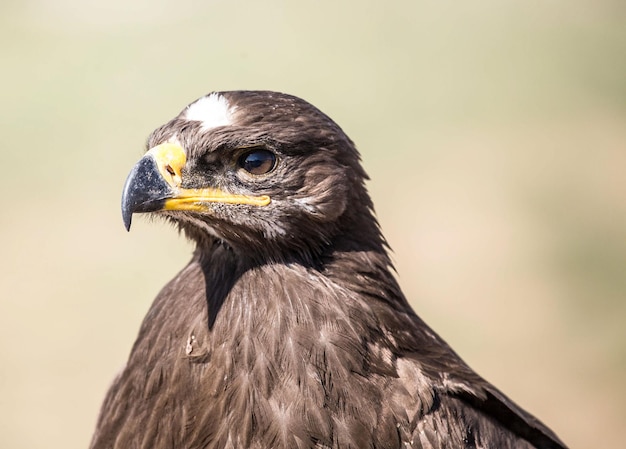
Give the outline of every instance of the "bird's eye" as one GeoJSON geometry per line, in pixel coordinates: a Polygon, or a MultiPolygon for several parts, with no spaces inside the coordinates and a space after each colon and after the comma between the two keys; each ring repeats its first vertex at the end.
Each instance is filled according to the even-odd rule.
{"type": "Polygon", "coordinates": [[[248,172],[255,175],[262,175],[271,171],[276,166],[276,156],[270,151],[262,149],[256,149],[245,153],[239,158],[238,163],[239,166],[248,172]]]}

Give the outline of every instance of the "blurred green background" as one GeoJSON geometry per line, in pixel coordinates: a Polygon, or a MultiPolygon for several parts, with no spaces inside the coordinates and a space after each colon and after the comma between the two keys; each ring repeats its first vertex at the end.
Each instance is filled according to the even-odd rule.
{"type": "Polygon", "coordinates": [[[119,210],[120,191],[129,169],[141,155],[148,132],[178,113],[186,104],[212,90],[273,89],[304,97],[334,118],[358,144],[371,179],[369,185],[384,230],[392,246],[401,284],[418,313],[449,341],[476,370],[549,425],[572,447],[620,447],[626,418],[626,21],[626,4],[620,0],[562,0],[526,2],[479,0],[473,2],[433,1],[155,1],[5,0],[0,7],[2,175],[0,181],[5,198],[0,217],[0,448],[17,449],[83,448],[88,445],[100,404],[109,383],[125,361],[141,321],[157,291],[188,261],[192,247],[169,226],[136,218],[131,234],[125,232],[119,210]]]}

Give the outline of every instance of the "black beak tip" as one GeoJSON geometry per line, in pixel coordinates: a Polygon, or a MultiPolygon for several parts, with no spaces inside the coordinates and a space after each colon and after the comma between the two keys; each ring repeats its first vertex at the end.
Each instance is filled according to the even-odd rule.
{"type": "Polygon", "coordinates": [[[138,171],[135,166],[128,176],[125,183],[123,190],[121,205],[121,209],[124,225],[127,231],[130,231],[135,200],[134,199],[136,195],[135,188],[137,172],[138,171]]]}
{"type": "Polygon", "coordinates": [[[127,231],[130,230],[133,213],[154,212],[162,209],[165,200],[173,195],[172,187],[161,177],[156,161],[151,156],[143,157],[133,168],[127,178],[123,190],[121,205],[122,218],[127,231]]]}
{"type": "Polygon", "coordinates": [[[122,208],[122,214],[124,225],[127,231],[130,231],[132,219],[132,212],[131,212],[127,209],[123,207],[122,208]]]}

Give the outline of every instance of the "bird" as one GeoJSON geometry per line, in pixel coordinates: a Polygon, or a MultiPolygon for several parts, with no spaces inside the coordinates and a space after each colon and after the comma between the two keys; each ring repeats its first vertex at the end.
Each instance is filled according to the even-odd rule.
{"type": "Polygon", "coordinates": [[[331,118],[301,98],[275,91],[214,91],[189,104],[174,118],[150,133],[145,153],[130,171],[122,192],[122,218],[128,231],[134,214],[148,214],[172,223],[196,245],[190,262],[159,292],[141,325],[126,364],[106,393],[91,442],[91,449],[335,448],[436,449],[479,448],[562,449],[566,447],[555,433],[471,369],[449,345],[418,316],[402,292],[366,186],[367,177],[355,144],[331,118]]]}

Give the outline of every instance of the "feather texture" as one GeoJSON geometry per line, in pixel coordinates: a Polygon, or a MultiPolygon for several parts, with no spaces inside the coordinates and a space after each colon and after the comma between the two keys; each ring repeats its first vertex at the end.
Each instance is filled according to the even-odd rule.
{"type": "Polygon", "coordinates": [[[309,104],[294,97],[268,92],[235,92],[222,94],[235,109],[229,116],[234,124],[205,131],[179,117],[152,133],[150,147],[174,136],[187,149],[189,161],[183,173],[189,184],[228,186],[231,191],[251,189],[272,196],[272,208],[265,211],[244,207],[217,208],[210,214],[160,211],[199,243],[192,260],[159,294],[143,322],[127,364],[106,396],[91,445],[92,449],[117,448],[200,448],[411,448],[434,449],[469,448],[565,448],[549,429],[517,406],[467,366],[446,343],[415,314],[399,288],[364,183],[366,177],[353,144],[331,120],[309,104]],[[285,166],[269,177],[247,186],[228,173],[228,149],[253,142],[273,149],[285,166]]]}

